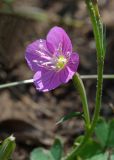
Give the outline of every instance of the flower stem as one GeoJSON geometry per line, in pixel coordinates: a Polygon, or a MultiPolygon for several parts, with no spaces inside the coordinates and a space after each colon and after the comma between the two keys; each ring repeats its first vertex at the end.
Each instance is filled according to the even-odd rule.
{"type": "Polygon", "coordinates": [[[91,20],[93,28],[94,35],[96,43],[97,57],[97,74],[98,76],[97,83],[96,100],[95,109],[92,121],[90,132],[92,133],[96,125],[97,121],[99,117],[100,107],[101,109],[102,93],[103,77],[104,62],[105,54],[105,46],[104,39],[103,26],[100,16],[98,7],[98,3],[97,0],[85,0],[86,2],[87,8],[90,15],[91,20]]]}
{"type": "Polygon", "coordinates": [[[74,150],[68,155],[67,156],[65,160],[75,160],[76,155],[78,155],[78,154],[83,148],[86,144],[86,143],[92,134],[96,125],[97,121],[99,117],[100,108],[101,108],[102,92],[103,76],[103,71],[104,61],[102,60],[98,62],[98,78],[97,85],[96,98],[96,102],[94,114],[90,129],[87,131],[82,141],[78,147],[74,148],[74,150]]]}
{"type": "Polygon", "coordinates": [[[90,118],[88,106],[87,98],[85,89],[82,81],[78,73],[76,73],[73,78],[73,82],[75,87],[78,91],[80,95],[82,103],[84,115],[85,121],[86,132],[90,127],[90,118]]]}
{"type": "Polygon", "coordinates": [[[102,58],[101,61],[98,61],[98,76],[97,85],[96,98],[96,102],[95,109],[92,122],[91,127],[91,131],[92,133],[94,129],[98,120],[101,106],[102,98],[102,93],[103,79],[103,75],[104,61],[102,58]]]}
{"type": "Polygon", "coordinates": [[[88,11],[90,15],[90,18],[92,23],[94,35],[96,44],[97,56],[97,60],[101,58],[101,57],[104,58],[105,46],[104,47],[105,43],[104,45],[104,39],[103,26],[100,16],[98,7],[98,3],[97,0],[85,0],[88,11]]]}

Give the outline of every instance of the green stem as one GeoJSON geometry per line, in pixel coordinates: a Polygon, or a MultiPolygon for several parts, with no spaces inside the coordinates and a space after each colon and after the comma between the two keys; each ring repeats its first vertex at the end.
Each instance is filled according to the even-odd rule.
{"type": "Polygon", "coordinates": [[[97,0],[85,0],[90,16],[93,28],[95,40],[96,41],[97,57],[97,70],[98,78],[97,83],[96,100],[95,109],[91,125],[91,127],[85,135],[82,141],[78,147],[74,148],[72,152],[64,159],[67,160],[75,160],[76,158],[76,156],[80,151],[86,144],[86,143],[92,134],[96,125],[97,121],[99,117],[100,107],[101,109],[102,93],[103,77],[104,59],[104,42],[103,29],[102,24],[99,13],[97,2],[97,0]]]}
{"type": "Polygon", "coordinates": [[[103,71],[104,61],[102,60],[98,62],[98,76],[97,87],[96,98],[96,102],[94,114],[92,122],[91,127],[86,133],[82,141],[79,146],[74,149],[66,158],[65,160],[74,160],[76,156],[83,148],[86,144],[86,142],[87,142],[89,138],[92,134],[96,125],[97,121],[99,117],[100,107],[101,109],[102,94],[103,77],[103,71]]]}
{"type": "Polygon", "coordinates": [[[96,102],[95,109],[92,122],[91,127],[92,133],[94,129],[98,120],[101,106],[102,98],[102,93],[103,79],[103,75],[104,61],[102,58],[101,61],[98,61],[98,78],[97,85],[96,98],[96,102]]]}
{"type": "Polygon", "coordinates": [[[96,98],[96,102],[94,114],[92,122],[91,127],[86,133],[82,141],[78,147],[74,148],[74,150],[68,155],[67,156],[65,159],[66,160],[74,160],[76,156],[83,148],[86,144],[86,142],[87,142],[89,138],[92,134],[96,125],[97,121],[99,117],[100,108],[101,108],[102,92],[103,75],[103,70],[104,62],[103,60],[101,61],[99,61],[98,66],[98,76],[97,87],[96,98]]]}
{"type": "Polygon", "coordinates": [[[90,138],[91,132],[89,131],[87,132],[86,133],[82,141],[79,146],[73,149],[72,152],[71,152],[67,155],[68,156],[63,159],[64,160],[76,160],[76,157],[78,154],[83,148],[86,144],[86,141],[87,143],[89,136],[90,138]]]}
{"type": "Polygon", "coordinates": [[[78,91],[80,95],[82,103],[84,115],[85,121],[86,132],[90,127],[90,118],[88,106],[87,98],[85,89],[82,81],[78,73],[76,73],[73,78],[73,82],[75,87],[78,91]]]}
{"type": "Polygon", "coordinates": [[[97,69],[98,79],[97,83],[96,100],[95,109],[92,122],[91,126],[91,130],[90,132],[92,133],[99,117],[100,107],[101,109],[102,93],[103,77],[104,62],[105,52],[104,54],[105,49],[103,48],[105,48],[103,31],[103,26],[100,16],[98,7],[98,3],[97,0],[85,0],[86,2],[87,7],[90,14],[90,16],[93,28],[95,40],[96,42],[97,58],[97,69]]]}
{"type": "Polygon", "coordinates": [[[90,15],[91,20],[93,28],[94,35],[96,44],[97,54],[97,59],[101,58],[101,55],[103,58],[104,52],[103,54],[104,49],[102,48],[104,48],[103,41],[104,43],[103,31],[103,27],[99,12],[98,6],[97,4],[97,0],[85,0],[87,7],[88,11],[90,15]]]}

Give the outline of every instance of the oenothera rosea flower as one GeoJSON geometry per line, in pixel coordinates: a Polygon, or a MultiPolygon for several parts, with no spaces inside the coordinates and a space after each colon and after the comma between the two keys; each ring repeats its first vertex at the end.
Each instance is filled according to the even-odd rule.
{"type": "Polygon", "coordinates": [[[39,39],[28,45],[28,46],[26,49],[26,53],[25,57],[29,66],[34,72],[35,73],[33,79],[35,85],[37,90],[45,92],[48,91],[49,91],[54,89],[60,85],[64,83],[67,83],[73,76],[77,70],[79,63],[79,57],[77,53],[72,51],[72,44],[70,39],[65,31],[60,27],[55,26],[55,27],[52,28],[47,35],[46,40],[44,39],[39,39]]]}

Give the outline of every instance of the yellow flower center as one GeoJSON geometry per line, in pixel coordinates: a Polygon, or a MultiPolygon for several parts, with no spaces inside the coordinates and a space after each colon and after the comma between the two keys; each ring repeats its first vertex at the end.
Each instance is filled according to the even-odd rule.
{"type": "Polygon", "coordinates": [[[59,56],[57,64],[57,68],[60,69],[64,68],[65,64],[66,66],[67,60],[64,56],[59,56]]]}

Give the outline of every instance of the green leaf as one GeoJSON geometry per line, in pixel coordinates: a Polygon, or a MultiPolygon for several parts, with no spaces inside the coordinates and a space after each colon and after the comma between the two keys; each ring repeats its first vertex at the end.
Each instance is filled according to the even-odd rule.
{"type": "Polygon", "coordinates": [[[107,142],[109,132],[108,128],[109,128],[108,124],[106,123],[104,119],[99,119],[99,120],[96,126],[95,131],[96,136],[101,144],[102,147],[105,147],[107,142]]]}
{"type": "Polygon", "coordinates": [[[75,117],[83,117],[83,113],[79,112],[73,112],[69,113],[68,115],[66,115],[59,120],[56,124],[58,124],[63,123],[63,122],[75,117]]]}
{"type": "Polygon", "coordinates": [[[103,154],[103,153],[96,155],[86,160],[108,160],[108,155],[109,157],[108,153],[103,154]]]}
{"type": "Polygon", "coordinates": [[[102,150],[100,144],[95,141],[91,139],[89,139],[85,146],[83,148],[79,153],[79,155],[83,160],[84,158],[84,160],[93,156],[102,152],[102,150]]]}
{"type": "Polygon", "coordinates": [[[55,160],[60,160],[62,156],[63,147],[61,142],[60,139],[57,138],[54,142],[53,147],[52,145],[50,152],[51,150],[51,153],[53,156],[55,160]]]}
{"type": "Polygon", "coordinates": [[[15,138],[13,136],[9,136],[11,137],[6,138],[3,142],[0,147],[0,160],[6,160],[10,159],[12,154],[14,150],[16,145],[15,142],[15,138]]]}
{"type": "Polygon", "coordinates": [[[107,145],[109,147],[114,147],[114,119],[110,121],[112,122],[109,123],[109,131],[107,145]]]}
{"type": "Polygon", "coordinates": [[[42,148],[37,148],[33,150],[30,155],[30,160],[55,160],[51,154],[50,151],[46,150],[42,148]]]}

